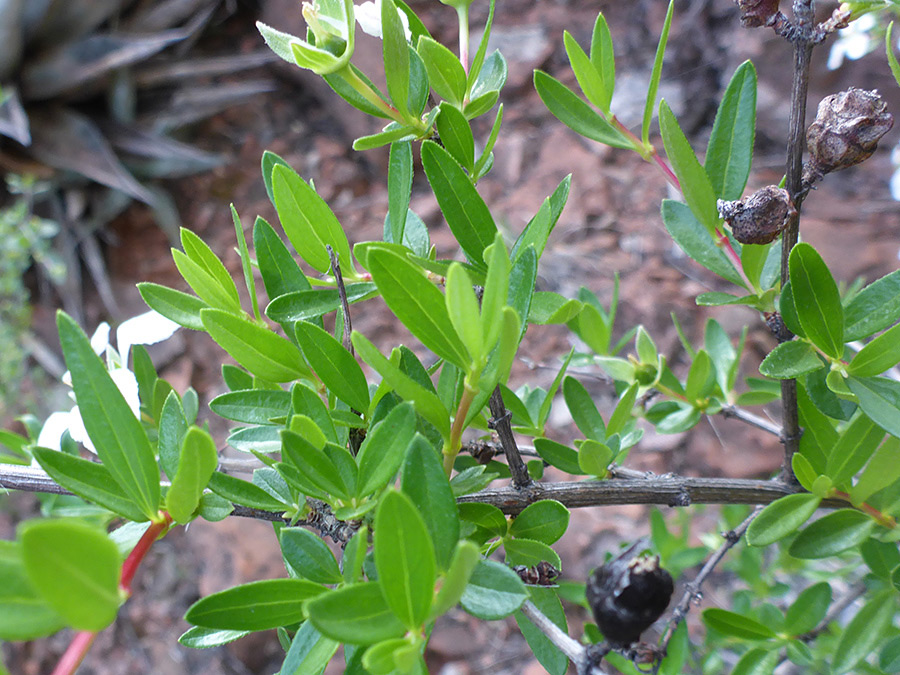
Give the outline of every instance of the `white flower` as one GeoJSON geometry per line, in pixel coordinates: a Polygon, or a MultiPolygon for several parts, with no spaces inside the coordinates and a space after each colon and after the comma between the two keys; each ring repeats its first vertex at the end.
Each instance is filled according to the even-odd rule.
{"type": "Polygon", "coordinates": [[[873,14],[865,14],[853,22],[845,29],[841,30],[837,39],[831,47],[827,64],[828,70],[835,70],[841,66],[845,58],[856,60],[871,52],[872,42],[869,32],[876,26],[876,20],[873,14]]]}
{"type": "MultiPolygon", "coordinates": [[[[109,345],[110,326],[105,322],[101,323],[91,337],[91,347],[98,356],[106,355],[106,361],[109,374],[136,417],[140,415],[140,405],[137,380],[133,372],[127,368],[128,358],[132,344],[154,344],[169,338],[180,326],[152,310],[121,323],[116,333],[118,352],[109,345]]],[[[52,413],[45,422],[37,440],[37,446],[59,450],[63,433],[68,430],[71,438],[96,454],[96,449],[87,434],[78,406],[76,404],[71,410],[52,413]]],[[[71,374],[67,371],[61,380],[71,387],[71,374]]],[[[74,399],[73,392],[69,392],[70,397],[74,399]]]]}
{"type": "MultiPolygon", "coordinates": [[[[360,5],[354,7],[355,17],[361,28],[364,32],[379,39],[383,38],[381,20],[381,0],[368,0],[360,5]]],[[[402,23],[407,41],[411,39],[411,31],[409,25],[409,20],[406,14],[398,8],[397,11],[402,23]]]]}

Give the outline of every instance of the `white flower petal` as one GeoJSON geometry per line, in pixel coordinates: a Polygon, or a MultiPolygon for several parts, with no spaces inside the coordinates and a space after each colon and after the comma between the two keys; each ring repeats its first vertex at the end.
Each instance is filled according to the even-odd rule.
{"type": "Polygon", "coordinates": [[[81,444],[90,451],[96,454],[96,449],[89,437],[85,428],[78,406],[75,406],[70,413],[70,421],[68,430],[72,439],[81,444]]]}
{"type": "Polygon", "coordinates": [[[58,411],[51,414],[45,422],[39,434],[36,445],[57,450],[61,450],[61,438],[64,432],[69,429],[72,418],[71,411],[58,411]]]}
{"type": "Polygon", "coordinates": [[[109,337],[110,327],[107,322],[102,322],[97,328],[91,338],[90,343],[93,350],[98,356],[104,352],[109,344],[109,337]]]}
{"type": "MultiPolygon", "coordinates": [[[[381,22],[381,0],[368,0],[360,5],[354,7],[355,18],[364,32],[374,37],[381,39],[383,38],[381,22]]],[[[403,11],[398,8],[397,11],[404,29],[405,35],[407,40],[411,39],[411,33],[408,16],[403,11]]]]}
{"type": "Polygon", "coordinates": [[[890,181],[890,190],[893,200],[900,202],[900,169],[897,169],[892,175],[890,181]]]}
{"type": "Polygon", "coordinates": [[[140,412],[140,403],[138,393],[138,384],[135,376],[133,372],[125,368],[117,368],[110,371],[109,373],[114,382],[124,397],[130,408],[137,418],[140,412]]]}
{"type": "Polygon", "coordinates": [[[165,340],[172,336],[180,326],[175,322],[152,310],[127,320],[120,325],[116,332],[116,341],[123,365],[127,365],[129,353],[132,345],[137,344],[154,344],[165,340]]]}

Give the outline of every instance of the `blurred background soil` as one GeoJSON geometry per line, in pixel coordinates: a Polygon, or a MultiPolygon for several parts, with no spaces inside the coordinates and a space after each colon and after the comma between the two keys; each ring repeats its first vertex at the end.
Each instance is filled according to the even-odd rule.
{"type": "MultiPolygon", "coordinates": [[[[540,67],[570,85],[574,82],[562,44],[563,29],[587,46],[598,9],[605,12],[613,33],[617,59],[617,91],[613,109],[626,124],[639,127],[646,84],[665,11],[664,1],[498,0],[491,46],[500,48],[509,64],[509,78],[501,97],[505,112],[494,168],[478,187],[511,242],[566,174],[573,173],[570,198],[540,263],[539,288],[572,296],[584,285],[608,303],[618,273],[622,294],[615,338],[631,326],[643,324],[676,370],[682,369],[681,348],[669,314],[675,313],[690,339],[700,341],[706,317],[715,317],[735,339],[746,322],[750,327],[742,373],[751,376],[774,343],[757,315],[744,307],[697,308],[692,298],[704,291],[730,289],[684,256],[666,234],[659,215],[659,200],[671,195],[657,170],[634,155],[583,140],[550,116],[532,88],[532,70],[540,67]]],[[[260,156],[266,148],[283,156],[304,178],[312,178],[354,242],[380,238],[386,209],[386,151],[353,152],[352,139],[375,131],[378,125],[342,102],[315,76],[277,61],[259,69],[278,86],[189,129],[189,141],[205,151],[223,154],[228,161],[211,171],[167,183],[183,223],[210,244],[237,276],[240,272],[228,203],[236,205],[248,234],[256,215],[278,223],[259,174],[260,156]]],[[[275,672],[283,654],[273,630],[255,634],[225,647],[197,652],[175,642],[188,625],[180,617],[198,597],[239,583],[285,574],[270,524],[231,517],[221,523],[194,522],[186,533],[179,527],[156,545],[137,576],[135,591],[113,626],[101,634],[79,672],[88,675],[211,673],[243,675],[275,672]]],[[[757,148],[748,191],[781,180],[790,86],[790,47],[767,30],[741,30],[731,0],[677,0],[661,90],[697,149],[705,146],[719,98],[732,72],[744,59],[753,59],[759,74],[757,148]]],[[[900,213],[887,188],[895,128],[872,159],[860,166],[828,177],[804,204],[801,236],[819,249],[839,279],[875,278],[896,268],[900,243],[900,213]]],[[[634,468],[694,475],[768,477],[780,464],[781,446],[738,421],[707,419],[690,433],[665,436],[648,433],[628,459],[634,468]]],[[[88,333],[102,320],[117,322],[146,310],[134,286],[143,279],[184,289],[169,252],[171,243],[145,206],[134,204],[110,225],[103,252],[120,315],[112,316],[96,292],[87,291],[83,312],[88,333]]],[[[512,621],[484,624],[456,610],[440,620],[427,653],[431,672],[452,675],[543,673],[512,621]]],[[[573,510],[571,527],[558,546],[566,578],[581,580],[617,542],[648,531],[646,507],[616,507],[573,510]]],[[[251,53],[261,47],[255,19],[297,35],[304,31],[297,0],[262,0],[241,5],[192,47],[200,53],[251,53]]],[[[199,392],[202,407],[223,389],[218,371],[224,354],[204,335],[183,331],[150,351],[162,375],[180,391],[191,385],[199,392]]],[[[823,96],[851,86],[880,89],[894,112],[900,110],[900,94],[890,78],[882,47],[866,58],[828,72],[825,49],[816,52],[808,119],[823,96]]],[[[532,326],[525,340],[510,383],[548,386],[573,340],[563,326],[532,326]]],[[[71,638],[67,632],[32,643],[2,646],[11,673],[48,673],[71,638]]],[[[384,349],[398,341],[417,346],[375,301],[352,307],[353,323],[384,349]]],[[[441,257],[458,255],[426,181],[417,175],[411,207],[426,220],[441,257]]],[[[437,40],[456,44],[455,12],[433,0],[410,2],[437,40]]],[[[57,305],[53,294],[34,291],[32,328],[41,343],[58,352],[53,316],[57,305]]],[[[14,537],[15,523],[38,512],[31,495],[2,501],[0,537],[14,537]]],[[[22,399],[45,404],[44,414],[63,399],[33,367],[22,399]]],[[[363,35],[353,61],[378,82],[381,43],[363,35]]],[[[599,372],[583,372],[583,379],[606,415],[616,394],[599,372]]],[[[556,405],[551,426],[559,440],[573,439],[574,428],[563,405],[556,405]]],[[[488,11],[485,1],[471,5],[475,41],[488,11]]],[[[715,530],[715,509],[697,515],[695,533],[715,530]]],[[[570,633],[578,635],[584,612],[569,607],[570,633]]],[[[486,139],[491,119],[476,123],[476,139],[486,139]]],[[[228,426],[211,417],[211,429],[222,439],[228,426]]],[[[775,406],[756,411],[779,420],[775,406]]],[[[338,659],[327,672],[343,672],[338,659]]],[[[834,7],[821,2],[823,17],[834,7]]]]}

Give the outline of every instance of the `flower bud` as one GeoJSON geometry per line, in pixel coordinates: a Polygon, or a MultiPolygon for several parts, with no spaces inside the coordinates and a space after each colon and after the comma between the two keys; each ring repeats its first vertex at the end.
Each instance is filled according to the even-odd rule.
{"type": "Polygon", "coordinates": [[[816,119],[807,130],[807,141],[810,157],[805,167],[804,179],[811,183],[830,172],[846,168],[862,162],[873,154],[879,141],[893,126],[893,117],[886,109],[886,104],[875,90],[869,91],[853,88],[827,97],[819,104],[816,119]]]}
{"type": "Polygon", "coordinates": [[[792,217],[796,215],[796,210],[787,191],[776,186],[766,186],[749,196],[737,201],[718,200],[717,205],[720,214],[731,228],[735,239],[743,244],[767,244],[777,238],[792,217]]]}
{"type": "Polygon", "coordinates": [[[767,26],[774,22],[775,18],[779,12],[779,0],[735,0],[740,10],[741,14],[740,19],[742,27],[749,28],[767,26]]]}

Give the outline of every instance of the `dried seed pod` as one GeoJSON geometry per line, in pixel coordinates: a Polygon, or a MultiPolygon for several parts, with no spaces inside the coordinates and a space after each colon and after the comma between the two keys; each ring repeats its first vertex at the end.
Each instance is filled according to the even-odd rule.
{"type": "Polygon", "coordinates": [[[796,215],[796,210],[787,191],[776,186],[766,186],[749,196],[737,201],[718,200],[717,205],[720,214],[731,228],[735,238],[743,244],[766,244],[776,239],[791,218],[796,215]]]}
{"type": "Polygon", "coordinates": [[[749,28],[767,26],[772,24],[779,13],[779,0],[735,0],[740,10],[741,14],[740,19],[742,27],[749,28]]]}
{"type": "Polygon", "coordinates": [[[636,555],[636,551],[645,545],[645,541],[641,539],[618,556],[594,571],[589,578],[586,589],[586,596],[597,624],[607,642],[615,648],[627,647],[639,640],[641,634],[659,618],[669,604],[674,587],[671,575],[659,566],[659,556],[636,555]]]}
{"type": "Polygon", "coordinates": [[[804,181],[811,184],[827,173],[849,167],[862,162],[873,154],[879,141],[893,126],[893,117],[886,109],[886,104],[875,90],[850,89],[827,97],[819,103],[816,119],[807,129],[807,141],[810,157],[804,168],[804,181]]]}

